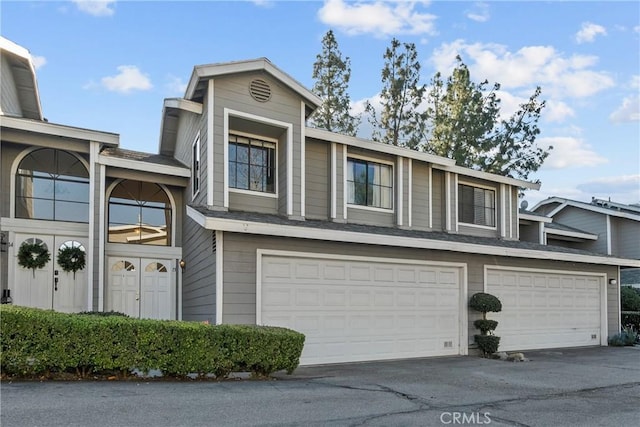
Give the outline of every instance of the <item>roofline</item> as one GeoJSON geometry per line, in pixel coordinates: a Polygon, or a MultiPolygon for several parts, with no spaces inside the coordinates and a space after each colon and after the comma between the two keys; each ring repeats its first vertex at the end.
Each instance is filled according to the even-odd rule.
{"type": "Polygon", "coordinates": [[[550,228],[545,227],[544,232],[550,234],[561,236],[571,237],[580,239],[593,240],[597,240],[598,236],[590,233],[567,230],[558,229],[550,228]]]}
{"type": "Polygon", "coordinates": [[[125,159],[108,156],[101,154],[98,157],[98,163],[103,165],[122,168],[131,170],[147,172],[160,174],[187,178],[191,178],[191,171],[187,168],[182,168],[177,166],[165,165],[140,161],[132,159],[125,159]]]}
{"type": "Polygon", "coordinates": [[[254,221],[240,220],[208,217],[190,206],[186,206],[187,215],[201,226],[207,229],[222,231],[274,236],[299,238],[350,243],[357,243],[412,248],[450,251],[466,253],[483,254],[509,257],[537,259],[621,266],[640,267],[640,260],[636,260],[602,256],[523,249],[476,244],[406,237],[349,231],[327,230],[322,229],[290,225],[279,225],[254,221]]]}
{"type": "Polygon", "coordinates": [[[189,99],[193,96],[196,86],[200,79],[217,77],[223,75],[255,71],[265,71],[283,82],[303,97],[310,106],[314,109],[321,105],[323,100],[305,87],[292,77],[275,66],[266,58],[259,58],[251,60],[209,64],[195,66],[187,87],[184,98],[189,99]]]}
{"type": "Polygon", "coordinates": [[[334,142],[346,145],[404,157],[423,161],[434,164],[445,166],[455,165],[455,160],[431,154],[383,143],[373,141],[366,139],[336,133],[312,127],[305,127],[305,136],[327,141],[334,142]]]}
{"type": "Polygon", "coordinates": [[[166,98],[163,102],[163,108],[168,108],[181,110],[191,112],[197,114],[202,114],[203,108],[203,104],[199,103],[182,98],[166,98]]]}
{"type": "Polygon", "coordinates": [[[55,136],[98,142],[108,145],[115,146],[119,146],[119,134],[93,130],[63,125],[23,118],[4,116],[0,116],[0,126],[17,130],[37,133],[55,136]]]}
{"type": "Polygon", "coordinates": [[[519,213],[519,219],[527,220],[536,222],[551,223],[553,219],[545,216],[528,214],[529,213],[519,213]]]}
{"type": "Polygon", "coordinates": [[[0,36],[0,50],[5,50],[16,56],[17,56],[26,61],[31,73],[33,80],[33,89],[39,116],[37,119],[42,120],[43,116],[35,68],[32,56],[27,49],[19,45],[4,37],[0,36]]]}
{"type": "Polygon", "coordinates": [[[481,171],[457,165],[451,166],[433,166],[437,169],[452,172],[458,174],[491,181],[515,186],[535,190],[539,190],[541,185],[542,184],[509,177],[492,173],[481,171]]]}
{"type": "Polygon", "coordinates": [[[622,212],[608,209],[593,205],[589,203],[556,197],[550,197],[537,203],[533,209],[534,211],[540,207],[553,203],[557,203],[561,204],[548,215],[552,217],[559,212],[568,206],[570,206],[595,212],[607,215],[629,219],[635,221],[640,221],[640,215],[627,212],[622,212]]]}

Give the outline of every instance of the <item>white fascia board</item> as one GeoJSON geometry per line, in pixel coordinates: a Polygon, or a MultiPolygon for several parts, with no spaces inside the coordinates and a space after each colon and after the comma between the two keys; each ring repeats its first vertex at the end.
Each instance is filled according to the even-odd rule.
{"type": "Polygon", "coordinates": [[[119,134],[98,131],[44,122],[28,119],[4,116],[0,116],[0,126],[12,129],[68,138],[81,139],[79,140],[93,141],[113,146],[119,146],[119,134]]]}
{"type": "Polygon", "coordinates": [[[190,112],[197,114],[202,114],[203,106],[201,103],[199,103],[181,98],[168,98],[164,100],[164,108],[171,108],[180,110],[190,112]]]}
{"type": "Polygon", "coordinates": [[[539,202],[533,209],[534,210],[542,206],[552,203],[560,203],[560,206],[550,213],[549,216],[554,216],[558,212],[568,206],[586,210],[606,215],[623,218],[635,221],[640,221],[640,215],[634,214],[627,212],[622,212],[593,205],[589,203],[576,201],[556,197],[552,197],[539,202]]]}
{"type": "Polygon", "coordinates": [[[223,218],[208,217],[187,205],[187,215],[206,229],[240,233],[330,241],[423,249],[438,250],[509,257],[574,262],[633,267],[640,267],[640,260],[556,252],[552,252],[456,242],[367,233],[333,230],[290,225],[280,225],[223,218]]]}
{"type": "Polygon", "coordinates": [[[563,230],[548,228],[545,227],[544,232],[549,235],[549,234],[561,236],[571,237],[589,240],[597,240],[599,236],[588,233],[567,230],[563,230]]]}
{"type": "Polygon", "coordinates": [[[332,142],[369,150],[423,161],[429,163],[443,165],[454,165],[455,161],[451,159],[396,146],[372,141],[365,139],[339,134],[316,128],[310,127],[306,127],[306,136],[325,141],[332,142]]]}
{"type": "Polygon", "coordinates": [[[312,108],[316,109],[322,102],[321,98],[316,95],[290,76],[275,66],[266,57],[252,60],[213,64],[201,65],[194,67],[194,72],[188,85],[185,98],[191,98],[199,79],[207,78],[211,78],[223,75],[233,74],[256,71],[262,71],[267,72],[303,97],[312,108]]]}
{"type": "Polygon", "coordinates": [[[519,213],[519,218],[523,220],[527,220],[535,222],[551,223],[552,222],[552,218],[542,216],[538,215],[534,215],[525,213],[519,213]]]}
{"type": "Polygon", "coordinates": [[[180,177],[191,178],[191,173],[190,169],[173,166],[155,164],[133,160],[99,155],[98,158],[98,163],[108,166],[117,167],[130,170],[147,172],[180,177]]]}
{"type": "Polygon", "coordinates": [[[18,62],[22,62],[30,70],[30,83],[32,87],[33,94],[37,108],[37,119],[42,120],[43,116],[38,87],[35,66],[33,60],[33,58],[27,49],[15,43],[10,40],[0,36],[0,50],[3,50],[18,58],[18,62]]]}
{"type": "Polygon", "coordinates": [[[498,183],[536,190],[540,190],[540,183],[536,183],[513,178],[491,173],[476,170],[456,165],[447,165],[445,166],[434,164],[435,168],[455,173],[459,175],[472,177],[498,183]]]}

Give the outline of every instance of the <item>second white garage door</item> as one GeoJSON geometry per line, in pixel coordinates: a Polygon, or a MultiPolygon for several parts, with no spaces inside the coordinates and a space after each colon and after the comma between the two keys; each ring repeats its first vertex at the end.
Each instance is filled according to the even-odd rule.
{"type": "Polygon", "coordinates": [[[424,264],[313,255],[306,254],[302,256],[265,254],[258,257],[257,319],[259,324],[287,327],[304,333],[306,337],[301,364],[317,364],[460,354],[461,330],[461,268],[456,266],[424,264]]]}
{"type": "Polygon", "coordinates": [[[488,318],[500,321],[495,334],[501,337],[500,351],[586,346],[606,344],[606,337],[601,336],[606,329],[606,309],[603,305],[603,288],[604,278],[599,275],[549,271],[490,267],[486,273],[486,291],[498,297],[502,301],[503,310],[499,313],[489,313],[488,318]]]}

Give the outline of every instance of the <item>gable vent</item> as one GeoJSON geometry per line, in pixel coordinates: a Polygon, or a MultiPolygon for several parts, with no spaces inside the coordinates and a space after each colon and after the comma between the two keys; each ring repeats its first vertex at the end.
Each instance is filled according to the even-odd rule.
{"type": "Polygon", "coordinates": [[[265,102],[269,100],[271,96],[271,88],[268,83],[260,79],[256,79],[251,82],[249,87],[251,96],[258,102],[265,102]]]}

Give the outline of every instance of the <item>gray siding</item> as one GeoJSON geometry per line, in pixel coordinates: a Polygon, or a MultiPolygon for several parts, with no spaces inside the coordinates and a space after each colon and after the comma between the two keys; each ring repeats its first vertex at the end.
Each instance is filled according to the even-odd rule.
{"type": "Polygon", "coordinates": [[[533,223],[531,224],[524,224],[520,226],[520,241],[524,241],[536,243],[540,243],[539,230],[539,223],[533,223]]]}
{"type": "MultiPolygon", "coordinates": [[[[174,156],[175,158],[192,169],[192,147],[200,131],[200,189],[198,194],[193,200],[194,204],[202,205],[206,204],[207,184],[207,163],[206,159],[207,151],[206,128],[204,120],[207,114],[199,115],[185,111],[181,111],[178,123],[176,146],[174,156]]],[[[192,184],[190,180],[186,200],[192,202],[192,184]]]]}
{"type": "Polygon", "coordinates": [[[583,249],[604,254],[607,254],[607,238],[606,215],[567,206],[553,217],[554,222],[560,223],[566,225],[585,231],[598,235],[598,240],[585,242],[582,246],[583,249]]]}
{"type": "MultiPolygon", "coordinates": [[[[224,233],[224,298],[223,323],[256,324],[256,281],[257,249],[265,249],[375,257],[410,260],[425,260],[439,262],[467,263],[468,279],[468,297],[484,290],[484,267],[494,265],[513,267],[600,273],[606,273],[608,278],[618,278],[618,267],[540,260],[535,260],[453,252],[354,244],[232,233],[224,233]]],[[[617,300],[616,292],[607,287],[609,336],[617,331],[619,315],[617,300]]],[[[472,322],[480,316],[470,312],[469,319],[469,343],[473,343],[473,335],[477,332],[472,322]]]]}
{"type": "Polygon", "coordinates": [[[14,116],[18,116],[22,117],[22,108],[19,99],[18,94],[11,67],[5,56],[0,56],[1,71],[0,74],[2,77],[0,80],[0,98],[1,102],[0,107],[2,112],[7,115],[14,116]]]}
{"type": "MultiPolygon", "coordinates": [[[[293,195],[293,216],[300,216],[301,212],[301,128],[304,124],[300,121],[300,99],[298,95],[288,88],[282,85],[270,76],[263,73],[244,73],[238,75],[222,77],[215,79],[214,100],[214,189],[214,206],[223,206],[223,186],[224,114],[225,108],[266,118],[292,125],[293,179],[292,183],[293,195]],[[271,87],[271,99],[264,103],[256,101],[250,96],[248,88],[250,83],[255,77],[266,81],[271,87]]],[[[243,118],[235,121],[235,125],[230,124],[230,131],[234,130],[251,133],[257,137],[266,136],[278,138],[278,174],[279,214],[287,214],[287,169],[286,134],[285,129],[279,129],[279,135],[274,135],[275,126],[266,125],[243,118]]]]}
{"type": "Polygon", "coordinates": [[[248,211],[271,214],[278,214],[278,199],[274,197],[270,197],[237,192],[229,191],[229,206],[230,210],[248,211]]]}
{"type": "Polygon", "coordinates": [[[402,181],[403,188],[402,189],[402,201],[403,205],[402,216],[402,223],[404,227],[409,227],[409,215],[410,211],[409,200],[409,193],[411,190],[409,187],[409,175],[410,173],[409,168],[409,164],[411,160],[406,158],[401,158],[400,160],[403,166],[402,181]]]}
{"type": "Polygon", "coordinates": [[[346,177],[344,167],[344,156],[343,145],[339,144],[336,144],[336,221],[345,221],[346,219],[344,213],[344,206],[346,206],[346,195],[344,191],[345,187],[344,184],[346,177]]]}
{"type": "Polygon", "coordinates": [[[1,154],[0,155],[0,217],[10,217],[10,190],[12,178],[11,171],[12,166],[17,157],[26,147],[2,141],[0,147],[1,154]]]}
{"type": "Polygon", "coordinates": [[[192,321],[208,321],[213,324],[216,318],[216,256],[213,246],[215,239],[215,231],[203,229],[191,219],[185,215],[183,229],[185,240],[190,243],[183,249],[183,258],[187,264],[182,277],[182,310],[183,320],[192,321]]]}
{"type": "Polygon", "coordinates": [[[412,182],[412,227],[418,229],[424,230],[429,228],[429,191],[430,186],[429,179],[429,165],[423,162],[417,161],[413,161],[412,169],[413,173],[412,182]]]}
{"type": "Polygon", "coordinates": [[[446,225],[445,218],[445,175],[443,171],[434,169],[432,171],[432,176],[433,182],[431,187],[433,192],[432,202],[433,228],[435,230],[440,231],[444,230],[446,225]]]}
{"type": "Polygon", "coordinates": [[[305,167],[306,177],[305,190],[306,188],[305,213],[307,218],[313,219],[328,220],[330,212],[330,187],[331,183],[330,170],[330,143],[320,142],[308,139],[307,138],[305,150],[306,163],[305,167]]]}
{"type": "Polygon", "coordinates": [[[635,259],[640,259],[640,222],[618,217],[611,217],[612,232],[613,255],[635,259]]]}
{"type": "Polygon", "coordinates": [[[384,212],[369,210],[362,208],[349,207],[347,214],[348,222],[353,223],[380,226],[387,226],[391,227],[395,225],[396,213],[392,211],[384,212]]]}

